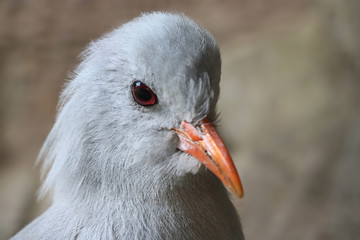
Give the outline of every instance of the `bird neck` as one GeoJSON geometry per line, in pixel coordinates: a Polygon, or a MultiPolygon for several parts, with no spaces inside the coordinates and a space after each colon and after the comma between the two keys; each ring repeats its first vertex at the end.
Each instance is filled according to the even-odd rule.
{"type": "Polygon", "coordinates": [[[148,185],[140,187],[134,179],[133,185],[129,185],[116,194],[112,192],[97,192],[97,196],[88,196],[76,201],[62,201],[58,198],[54,203],[55,207],[74,216],[74,211],[81,217],[76,221],[81,223],[82,227],[95,226],[104,229],[111,227],[124,234],[133,234],[128,236],[124,235],[119,236],[123,239],[129,239],[135,236],[139,239],[145,239],[148,234],[156,239],[169,239],[176,235],[181,239],[215,239],[232,239],[242,239],[242,233],[240,223],[236,211],[229,198],[227,192],[219,180],[209,171],[203,169],[194,175],[190,173],[184,176],[173,176],[171,180],[166,176],[160,179],[142,179],[148,185]],[[105,218],[104,222],[98,221],[105,218]]]}
{"type": "Polygon", "coordinates": [[[73,205],[76,203],[81,206],[86,206],[95,204],[100,206],[116,202],[120,202],[124,204],[128,202],[136,202],[145,204],[147,202],[154,203],[168,201],[172,202],[175,198],[177,203],[182,201],[187,202],[190,195],[193,199],[212,198],[216,199],[223,198],[228,199],[228,194],[221,182],[209,171],[204,166],[196,173],[187,173],[183,175],[176,175],[172,173],[166,174],[149,174],[149,172],[140,170],[119,175],[125,177],[106,182],[97,181],[91,176],[85,176],[79,184],[69,184],[69,182],[80,182],[69,178],[64,178],[64,181],[59,181],[55,188],[54,203],[59,202],[65,203],[68,202],[73,205]]]}

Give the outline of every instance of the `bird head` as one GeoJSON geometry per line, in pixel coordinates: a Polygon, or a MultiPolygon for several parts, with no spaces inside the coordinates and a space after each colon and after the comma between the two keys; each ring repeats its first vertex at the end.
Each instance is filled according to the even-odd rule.
{"type": "Polygon", "coordinates": [[[86,188],[86,193],[99,191],[103,189],[112,189],[116,192],[129,191],[135,186],[151,191],[151,184],[172,178],[180,179],[184,176],[208,169],[212,172],[237,196],[242,196],[242,189],[239,177],[229,154],[213,125],[216,118],[216,104],[218,99],[221,67],[220,53],[213,37],[191,20],[182,15],[159,13],[144,14],[113,31],[96,41],[91,43],[81,56],[82,60],[62,93],[56,122],[44,145],[40,156],[45,156],[44,171],[49,170],[43,189],[46,191],[51,185],[55,185],[55,194],[74,194],[86,188]]]}

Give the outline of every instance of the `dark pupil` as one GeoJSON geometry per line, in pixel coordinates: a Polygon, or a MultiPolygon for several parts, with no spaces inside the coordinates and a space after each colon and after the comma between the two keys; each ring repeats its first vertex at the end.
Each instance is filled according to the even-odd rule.
{"type": "Polygon", "coordinates": [[[151,98],[152,97],[150,91],[148,91],[148,90],[144,88],[139,87],[137,88],[135,93],[137,97],[143,101],[149,101],[151,98]]]}

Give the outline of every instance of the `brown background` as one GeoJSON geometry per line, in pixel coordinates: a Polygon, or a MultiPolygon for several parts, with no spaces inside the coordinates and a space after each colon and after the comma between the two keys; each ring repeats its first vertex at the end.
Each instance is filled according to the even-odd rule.
{"type": "Polygon", "coordinates": [[[182,12],[199,22],[214,34],[221,48],[223,61],[222,90],[219,108],[222,113],[220,130],[238,167],[245,189],[245,199],[234,200],[242,219],[247,240],[360,239],[360,106],[360,2],[356,0],[240,0],[180,1],[164,0],[152,1],[38,0],[1,0],[0,8],[0,239],[7,239],[47,207],[48,201],[36,202],[35,194],[39,185],[39,169],[32,166],[43,141],[53,124],[58,96],[68,72],[77,64],[77,56],[91,39],[95,38],[145,11],[161,10],[182,12]]]}

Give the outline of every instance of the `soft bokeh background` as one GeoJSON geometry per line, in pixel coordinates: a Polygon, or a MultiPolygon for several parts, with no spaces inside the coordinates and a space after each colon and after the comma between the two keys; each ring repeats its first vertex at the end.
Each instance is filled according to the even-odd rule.
{"type": "Polygon", "coordinates": [[[0,5],[0,207],[0,239],[7,239],[49,206],[47,199],[37,203],[35,195],[40,182],[38,167],[34,167],[34,161],[41,146],[54,121],[58,96],[68,72],[78,63],[77,55],[82,51],[88,42],[145,11],[161,10],[182,12],[201,23],[216,37],[221,48],[223,61],[222,90],[219,109],[222,113],[220,131],[229,147],[241,175],[245,189],[245,199],[233,199],[242,218],[247,240],[360,239],[360,98],[360,1],[356,0],[210,0],[192,1],[154,0],[150,1],[82,0],[1,0],[0,5]]]}

